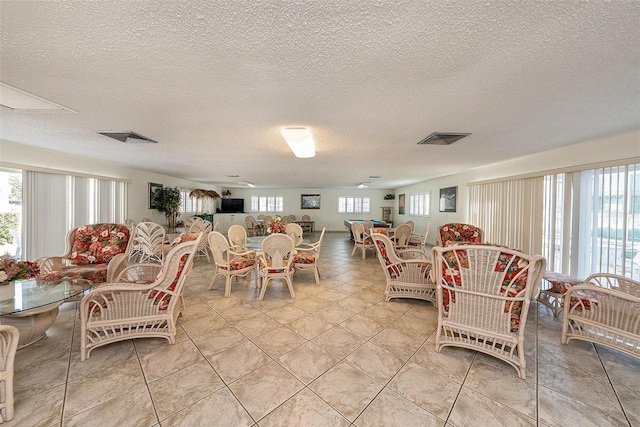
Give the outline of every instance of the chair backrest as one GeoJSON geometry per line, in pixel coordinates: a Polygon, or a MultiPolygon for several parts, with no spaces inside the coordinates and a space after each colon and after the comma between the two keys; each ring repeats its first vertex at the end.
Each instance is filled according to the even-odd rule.
{"type": "Polygon", "coordinates": [[[261,256],[269,262],[269,267],[274,268],[284,267],[291,264],[293,260],[292,254],[295,249],[294,240],[285,234],[278,233],[276,234],[272,234],[264,238],[261,245],[261,256]]]}
{"type": "Polygon", "coordinates": [[[215,225],[213,227],[213,231],[218,231],[218,233],[221,229],[220,219],[219,221],[218,219],[215,223],[215,225]]]}
{"type": "Polygon", "coordinates": [[[291,223],[292,222],[289,216],[284,216],[281,218],[281,222],[286,225],[291,223]]]}
{"type": "Polygon", "coordinates": [[[259,220],[263,220],[265,219],[265,215],[263,214],[261,214],[257,216],[258,221],[259,220]]]}
{"type": "Polygon", "coordinates": [[[401,247],[406,247],[410,239],[412,232],[410,226],[407,224],[402,224],[397,227],[394,233],[395,246],[400,248],[401,247]]]}
{"type": "Polygon", "coordinates": [[[245,246],[247,238],[247,233],[244,227],[237,224],[235,224],[228,228],[228,235],[229,241],[231,246],[236,247],[241,247],[245,246]]]}
{"type": "Polygon", "coordinates": [[[450,223],[438,227],[437,234],[437,240],[438,246],[446,246],[460,242],[477,243],[484,243],[484,235],[483,230],[473,225],[460,223],[450,223]]]}
{"type": "Polygon", "coordinates": [[[206,222],[208,222],[199,217],[195,217],[190,226],[188,226],[188,231],[194,233],[200,233],[204,231],[205,231],[206,226],[206,222]]]}
{"type": "Polygon", "coordinates": [[[302,216],[302,220],[304,221],[308,221],[310,220],[310,216],[305,214],[305,215],[302,216]]]}
{"type": "Polygon", "coordinates": [[[355,221],[352,225],[352,233],[356,244],[363,244],[365,240],[365,232],[364,228],[362,224],[355,221]]]}
{"type": "Polygon", "coordinates": [[[447,318],[449,322],[462,324],[485,331],[506,335],[513,333],[524,334],[524,327],[531,297],[536,294],[545,270],[546,260],[542,257],[523,253],[519,251],[498,246],[466,244],[432,248],[432,256],[437,290],[439,318],[447,318]]]}
{"type": "Polygon", "coordinates": [[[326,227],[323,227],[321,234],[317,242],[316,243],[316,263],[318,259],[321,249],[322,241],[325,233],[326,227]]]}
{"type": "Polygon", "coordinates": [[[596,273],[586,278],[584,282],[586,284],[593,284],[602,287],[626,293],[633,296],[640,297],[640,281],[632,280],[627,277],[608,273],[596,273]]]}
{"type": "Polygon", "coordinates": [[[1,359],[0,374],[0,422],[8,421],[14,419],[14,393],[13,389],[14,367],[15,356],[19,340],[19,331],[16,327],[9,325],[0,325],[0,355],[1,359]]]}
{"type": "Polygon", "coordinates": [[[208,236],[208,240],[210,249],[212,253],[215,264],[219,267],[227,267],[228,263],[227,256],[227,252],[229,249],[229,244],[225,236],[221,233],[217,231],[212,231],[208,236]]]}
{"type": "Polygon", "coordinates": [[[290,215],[289,216],[290,220],[292,221],[296,221],[296,216],[292,214],[290,215]]]}
{"type": "Polygon", "coordinates": [[[198,247],[198,251],[200,251],[204,250],[207,245],[208,242],[207,237],[210,232],[211,232],[213,227],[211,222],[207,220],[203,220],[204,226],[204,227],[201,233],[203,235],[203,239],[201,239],[198,247]]]}
{"type": "Polygon", "coordinates": [[[302,243],[303,237],[303,232],[302,227],[298,224],[294,223],[290,223],[285,225],[285,234],[286,234],[293,239],[294,243],[296,246],[302,243]]]}
{"type": "Polygon", "coordinates": [[[132,219],[126,219],[124,223],[127,225],[127,226],[132,227],[136,226],[136,222],[132,219]]]}
{"type": "Polygon", "coordinates": [[[430,231],[431,225],[431,223],[428,223],[425,227],[423,232],[421,236],[422,243],[423,247],[427,242],[427,238],[430,231]]]}
{"type": "Polygon", "coordinates": [[[411,230],[412,234],[414,232],[415,226],[414,222],[410,220],[405,223],[405,224],[409,226],[411,230]]]}
{"type": "Polygon", "coordinates": [[[163,258],[165,235],[165,231],[164,227],[156,223],[150,222],[140,222],[135,227],[135,234],[131,254],[129,258],[130,262],[141,263],[163,263],[163,258]]]}
{"type": "Polygon", "coordinates": [[[68,257],[71,263],[77,265],[100,264],[108,263],[116,255],[122,253],[129,253],[132,246],[132,236],[135,232],[130,229],[127,225],[114,223],[97,223],[78,227],[69,231],[67,234],[65,257],[68,257]]]}
{"type": "Polygon", "coordinates": [[[362,225],[366,234],[369,234],[374,227],[373,228],[373,223],[369,220],[364,220],[362,223],[362,225]]]}
{"type": "Polygon", "coordinates": [[[245,218],[245,223],[252,222],[250,223],[255,223],[256,219],[251,215],[247,215],[245,218]]]}
{"type": "Polygon", "coordinates": [[[200,233],[195,240],[187,241],[178,244],[171,249],[167,255],[162,268],[155,282],[153,289],[163,291],[157,295],[152,291],[150,296],[158,299],[159,310],[172,310],[180,296],[187,276],[190,271],[198,247],[202,240],[205,240],[205,235],[200,233]],[[163,292],[169,292],[174,294],[175,298],[167,299],[163,292]]]}
{"type": "Polygon", "coordinates": [[[270,221],[274,218],[271,217],[273,216],[267,215],[263,217],[263,220],[265,223],[270,221]]]}
{"type": "Polygon", "coordinates": [[[192,215],[185,218],[184,219],[185,228],[190,229],[193,224],[202,218],[195,216],[192,215]]]}

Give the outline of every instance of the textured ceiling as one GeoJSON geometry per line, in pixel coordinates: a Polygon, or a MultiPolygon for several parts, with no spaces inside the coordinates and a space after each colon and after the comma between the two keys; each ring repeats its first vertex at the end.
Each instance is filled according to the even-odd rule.
{"type": "Polygon", "coordinates": [[[369,180],[374,188],[392,188],[640,127],[640,1],[538,1],[534,2],[478,1],[347,1],[343,0],[279,1],[117,1],[79,2],[1,1],[0,81],[68,107],[78,113],[21,113],[1,108],[1,139],[226,187],[248,180],[260,187],[352,187],[369,180]],[[310,126],[316,141],[316,158],[295,159],[278,132],[281,126],[310,126]],[[96,130],[130,130],[160,142],[152,145],[124,144],[97,134],[96,130]],[[451,146],[416,145],[434,131],[473,133],[451,146]]]}

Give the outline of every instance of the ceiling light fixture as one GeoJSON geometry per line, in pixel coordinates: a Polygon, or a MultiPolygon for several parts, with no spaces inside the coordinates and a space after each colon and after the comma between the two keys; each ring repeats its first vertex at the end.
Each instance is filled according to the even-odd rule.
{"type": "Polygon", "coordinates": [[[310,158],[315,156],[315,148],[313,138],[309,128],[303,127],[286,127],[281,129],[281,133],[285,140],[296,157],[301,158],[310,158]]]}
{"type": "Polygon", "coordinates": [[[358,188],[362,189],[363,188],[367,188],[369,186],[370,182],[363,182],[358,185],[358,188]]]}
{"type": "Polygon", "coordinates": [[[31,111],[40,112],[44,111],[61,112],[69,112],[76,113],[76,111],[56,103],[37,96],[12,86],[4,83],[0,83],[0,105],[15,111],[31,111]]]}
{"type": "Polygon", "coordinates": [[[242,182],[238,182],[238,184],[246,185],[251,188],[254,188],[255,186],[256,185],[252,183],[247,181],[240,181],[242,182]]]}

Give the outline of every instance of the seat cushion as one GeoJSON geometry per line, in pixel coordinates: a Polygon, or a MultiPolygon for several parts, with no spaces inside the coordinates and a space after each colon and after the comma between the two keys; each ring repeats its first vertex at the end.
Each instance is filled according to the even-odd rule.
{"type": "Polygon", "coordinates": [[[297,264],[314,264],[316,260],[316,255],[312,253],[298,253],[294,258],[294,263],[297,264]]]}
{"type": "Polygon", "coordinates": [[[93,224],[79,227],[76,229],[70,258],[70,262],[75,265],[106,264],[117,254],[122,253],[126,250],[130,236],[129,228],[125,224],[105,223],[100,224],[93,224]]]}

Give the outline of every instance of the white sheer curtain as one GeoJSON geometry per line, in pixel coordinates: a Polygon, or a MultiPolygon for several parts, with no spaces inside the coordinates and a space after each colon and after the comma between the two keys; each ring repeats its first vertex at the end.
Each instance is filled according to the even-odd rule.
{"type": "Polygon", "coordinates": [[[23,170],[23,182],[24,252],[27,259],[62,254],[65,248],[65,235],[68,230],[81,225],[104,222],[124,223],[127,212],[127,190],[128,186],[126,182],[99,178],[84,177],[34,171],[23,170]]]}
{"type": "Polygon", "coordinates": [[[475,184],[470,185],[470,193],[469,213],[470,223],[483,229],[485,234],[485,240],[490,243],[503,245],[519,249],[526,253],[535,254],[542,254],[543,216],[543,177],[530,178],[475,184]]]}

